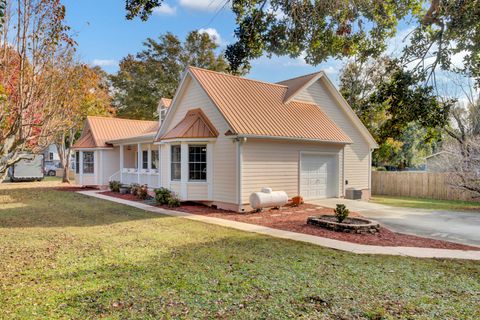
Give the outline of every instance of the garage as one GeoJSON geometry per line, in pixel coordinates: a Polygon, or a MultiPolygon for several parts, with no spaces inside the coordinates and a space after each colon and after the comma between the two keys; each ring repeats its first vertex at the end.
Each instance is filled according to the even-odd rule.
{"type": "Polygon", "coordinates": [[[305,200],[319,199],[323,198],[336,197],[338,196],[338,159],[337,155],[333,154],[305,153],[301,153],[300,158],[300,193],[305,200]]]}

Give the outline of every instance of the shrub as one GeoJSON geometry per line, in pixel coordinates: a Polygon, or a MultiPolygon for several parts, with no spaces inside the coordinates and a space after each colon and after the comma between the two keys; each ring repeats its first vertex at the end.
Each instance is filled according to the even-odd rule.
{"type": "Polygon", "coordinates": [[[340,223],[344,221],[348,216],[349,215],[349,211],[344,204],[337,204],[336,207],[336,209],[334,209],[335,217],[336,217],[338,222],[340,223]]]}
{"type": "Polygon", "coordinates": [[[136,183],[132,183],[134,184],[131,184],[131,194],[137,196],[140,188],[140,185],[136,183]]]}
{"type": "Polygon", "coordinates": [[[172,192],[169,189],[165,188],[161,188],[153,190],[155,191],[155,199],[158,204],[163,205],[167,205],[169,201],[172,196],[172,192]]]}
{"type": "Polygon", "coordinates": [[[147,199],[149,197],[148,192],[148,186],[146,185],[142,185],[138,187],[137,192],[137,197],[143,200],[147,199]]]}
{"type": "Polygon", "coordinates": [[[179,207],[181,204],[180,200],[176,195],[172,194],[169,199],[168,202],[168,206],[172,208],[175,207],[179,207]]]}
{"type": "Polygon", "coordinates": [[[113,181],[109,181],[109,189],[113,192],[119,192],[120,190],[121,182],[119,181],[115,181],[115,180],[113,181]]]}

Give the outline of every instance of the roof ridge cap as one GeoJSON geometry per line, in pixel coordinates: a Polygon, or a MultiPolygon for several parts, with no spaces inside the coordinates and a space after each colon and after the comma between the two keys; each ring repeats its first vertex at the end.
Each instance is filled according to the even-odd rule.
{"type": "Polygon", "coordinates": [[[276,83],[259,80],[252,79],[240,76],[238,76],[222,72],[206,69],[201,68],[197,67],[189,66],[188,68],[194,69],[198,70],[212,73],[225,76],[236,78],[238,79],[250,81],[264,84],[282,87],[285,88],[289,88],[285,85],[283,85],[276,83]]]}

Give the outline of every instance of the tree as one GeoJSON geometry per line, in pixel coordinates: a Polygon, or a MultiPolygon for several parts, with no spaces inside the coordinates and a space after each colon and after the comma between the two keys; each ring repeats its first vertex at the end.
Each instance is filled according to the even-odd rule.
{"type": "Polygon", "coordinates": [[[137,119],[155,119],[155,113],[158,102],[161,97],[172,98],[180,82],[181,74],[186,67],[190,65],[217,71],[226,71],[227,65],[222,54],[214,53],[218,46],[208,34],[191,31],[183,43],[174,35],[170,33],[160,36],[159,41],[148,38],[144,44],[145,49],[134,56],[129,55],[120,61],[120,70],[111,79],[114,92],[114,104],[118,111],[119,116],[137,119]]]}
{"type": "Polygon", "coordinates": [[[0,107],[0,182],[4,180],[8,168],[21,159],[24,152],[37,153],[53,142],[54,134],[62,121],[60,117],[62,110],[55,102],[54,84],[58,74],[54,71],[58,62],[63,60],[68,52],[75,44],[68,34],[69,28],[64,24],[65,8],[58,0],[18,0],[6,7],[0,43],[0,90],[1,94],[0,107]]]}
{"type": "MultiPolygon", "coordinates": [[[[405,64],[413,63],[416,70],[422,73],[427,72],[426,82],[435,83],[435,73],[437,69],[457,71],[476,79],[476,85],[480,87],[480,0],[459,1],[455,0],[412,0],[390,1],[363,0],[354,2],[341,0],[325,1],[246,0],[231,0],[231,6],[236,17],[237,28],[235,34],[238,40],[227,47],[226,55],[233,73],[241,67],[249,68],[249,61],[264,54],[287,55],[294,57],[305,55],[307,63],[316,65],[330,58],[359,56],[363,59],[380,55],[386,47],[386,40],[395,35],[399,22],[403,19],[409,19],[409,24],[415,26],[410,43],[405,50],[403,60],[405,64]],[[463,55],[461,67],[452,65],[452,57],[457,54],[463,55]]],[[[139,14],[144,21],[150,15],[154,7],[162,5],[163,0],[127,0],[127,17],[131,19],[139,14]]]]}
{"type": "Polygon", "coordinates": [[[434,144],[440,139],[443,128],[447,126],[451,101],[440,102],[433,93],[433,88],[423,86],[423,78],[410,71],[404,70],[397,60],[383,58],[375,62],[360,62],[353,61],[344,68],[340,77],[340,90],[359,117],[372,134],[381,147],[373,153],[375,164],[385,164],[403,168],[419,164],[420,158],[429,154],[434,144]]]}
{"type": "Polygon", "coordinates": [[[59,71],[61,75],[55,85],[56,95],[56,103],[63,111],[62,116],[61,126],[57,128],[57,132],[55,141],[59,154],[60,162],[63,168],[63,174],[62,178],[63,182],[69,182],[69,174],[71,154],[72,152],[71,148],[76,140],[80,136],[80,132],[87,116],[97,115],[106,116],[112,115],[113,111],[110,105],[111,99],[109,93],[109,89],[105,82],[106,75],[99,67],[93,68],[69,60],[59,71]]]}
{"type": "Polygon", "coordinates": [[[444,150],[448,155],[442,163],[442,165],[449,174],[449,179],[448,179],[450,186],[457,189],[470,192],[475,197],[480,197],[480,134],[466,138],[461,144],[454,140],[453,140],[445,144],[444,150]]]}

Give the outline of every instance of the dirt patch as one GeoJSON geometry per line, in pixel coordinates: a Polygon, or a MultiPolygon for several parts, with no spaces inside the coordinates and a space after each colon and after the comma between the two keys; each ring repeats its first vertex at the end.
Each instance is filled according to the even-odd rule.
{"type": "MultiPolygon", "coordinates": [[[[225,219],[259,225],[277,229],[296,232],[360,244],[384,246],[399,246],[467,250],[480,250],[480,248],[444,241],[403,234],[394,232],[382,226],[376,234],[359,234],[338,232],[317,227],[307,224],[307,220],[309,216],[329,215],[333,215],[333,209],[325,208],[309,204],[303,204],[297,207],[287,206],[280,209],[272,209],[257,213],[250,212],[246,213],[240,213],[213,208],[199,204],[186,202],[177,208],[169,208],[166,206],[157,206],[162,208],[200,215],[225,219]]],[[[130,194],[124,195],[117,193],[107,191],[102,194],[133,201],[143,201],[130,194]]],[[[351,212],[350,217],[363,217],[355,212],[351,212]]]]}

